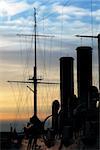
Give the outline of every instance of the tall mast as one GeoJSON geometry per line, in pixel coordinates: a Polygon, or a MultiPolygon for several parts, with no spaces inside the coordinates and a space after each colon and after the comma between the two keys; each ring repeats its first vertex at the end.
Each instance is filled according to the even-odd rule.
{"type": "Polygon", "coordinates": [[[37,35],[36,31],[37,33],[36,27],[37,29],[37,23],[36,14],[36,10],[34,7],[34,34],[16,34],[19,36],[27,36],[31,37],[29,36],[33,37],[34,35],[34,74],[32,78],[28,80],[33,80],[31,81],[9,81],[7,82],[22,83],[33,83],[34,85],[34,90],[32,89],[28,86],[27,86],[34,94],[34,108],[33,113],[34,111],[34,116],[37,116],[37,84],[58,84],[60,83],[48,82],[40,82],[38,81],[42,79],[38,79],[37,76],[37,44],[36,46],[37,42],[37,36],[40,37],[51,37],[51,38],[55,36],[47,35],[37,35]]]}
{"type": "Polygon", "coordinates": [[[34,116],[37,116],[37,57],[36,44],[36,10],[34,7],[34,23],[35,21],[34,28],[34,33],[35,31],[34,36],[34,46],[35,56],[34,60],[35,58],[34,71],[34,80],[33,78],[34,82],[34,116]]]}
{"type": "Polygon", "coordinates": [[[93,38],[97,38],[98,40],[98,72],[99,84],[99,93],[100,91],[100,34],[96,35],[98,36],[93,36],[81,35],[77,35],[75,36],[80,37],[93,38]]]}

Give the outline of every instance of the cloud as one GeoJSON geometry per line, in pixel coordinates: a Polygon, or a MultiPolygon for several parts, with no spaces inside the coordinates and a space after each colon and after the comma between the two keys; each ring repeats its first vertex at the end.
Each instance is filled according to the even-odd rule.
{"type": "MultiPolygon", "coordinates": [[[[1,34],[5,34],[6,32],[10,37],[10,34],[23,33],[28,32],[26,33],[30,33],[33,31],[34,21],[34,16],[31,15],[34,14],[33,6],[35,6],[40,9],[38,9],[37,20],[41,18],[43,19],[43,16],[48,16],[44,21],[40,22],[39,21],[38,30],[40,32],[58,34],[62,34],[67,36],[79,33],[83,30],[84,34],[85,33],[91,29],[90,25],[91,23],[89,16],[90,18],[90,12],[88,8],[87,9],[79,7],[73,5],[68,6],[64,6],[57,2],[54,2],[49,5],[51,6],[45,5],[44,6],[45,3],[38,1],[35,2],[31,4],[26,1],[11,0],[10,2],[6,0],[4,4],[7,4],[9,14],[8,17],[8,19],[11,14],[13,16],[9,19],[3,22],[1,22],[1,34]],[[44,26],[43,24],[44,22],[44,26]]],[[[98,34],[97,33],[99,29],[99,25],[94,23],[94,34],[98,34]]],[[[99,18],[99,10],[95,11],[93,13],[97,21],[99,18]]]]}
{"type": "Polygon", "coordinates": [[[100,9],[99,9],[95,11],[93,11],[93,17],[98,21],[99,21],[100,24],[100,9]]]}
{"type": "Polygon", "coordinates": [[[26,9],[30,9],[28,8],[31,6],[26,3],[22,1],[20,2],[16,2],[18,1],[10,3],[8,2],[10,1],[5,1],[1,0],[0,3],[1,9],[0,10],[0,14],[3,16],[7,15],[8,16],[12,16],[26,10],[26,9]]]}
{"type": "Polygon", "coordinates": [[[59,14],[65,14],[71,16],[71,15],[78,16],[84,16],[89,15],[89,10],[87,9],[82,8],[74,6],[65,6],[65,7],[61,5],[55,5],[57,6],[53,6],[53,11],[54,11],[59,14]]]}

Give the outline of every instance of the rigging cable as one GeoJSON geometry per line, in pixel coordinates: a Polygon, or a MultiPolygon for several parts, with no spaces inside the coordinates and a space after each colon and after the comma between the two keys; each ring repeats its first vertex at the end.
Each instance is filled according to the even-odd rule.
{"type": "MultiPolygon", "coordinates": [[[[43,112],[44,110],[45,105],[44,107],[45,103],[47,106],[47,100],[49,98],[46,97],[47,98],[45,101],[45,98],[46,89],[44,85],[40,85],[38,85],[38,111],[39,109],[38,113],[41,119],[43,119],[46,113],[43,112]],[[42,90],[41,87],[41,86],[42,86],[42,90]]],[[[46,41],[44,37],[43,42],[43,60],[41,56],[40,59],[39,63],[43,62],[43,64],[43,68],[38,69],[38,71],[39,73],[39,70],[43,70],[43,75],[42,75],[44,79],[47,74],[46,69],[46,51],[45,53],[46,49],[45,46],[46,48],[46,41]]],[[[38,43],[39,49],[38,53],[39,55],[39,51],[42,50],[42,46],[41,46],[40,45],[40,41],[38,37],[38,43]],[[40,46],[41,48],[40,50],[40,46]]],[[[41,41],[41,45],[42,45],[42,40],[41,41]]],[[[44,26],[42,27],[44,28],[44,26]]],[[[44,29],[42,30],[44,31],[44,29]]],[[[42,67],[41,65],[38,66],[41,66],[42,67]]]]}
{"type": "MultiPolygon", "coordinates": [[[[29,65],[30,60],[31,61],[30,57],[31,55],[31,51],[28,47],[28,45],[27,45],[29,41],[29,38],[28,41],[26,37],[25,36],[24,40],[20,45],[24,43],[26,44],[24,44],[25,46],[22,50],[22,45],[20,49],[21,55],[21,60],[24,59],[25,59],[27,60],[22,63],[23,65],[24,63],[23,75],[22,75],[25,82],[27,74],[29,77],[29,67],[28,69],[29,65]],[[22,52],[24,52],[24,56],[22,58],[22,52]],[[28,51],[30,50],[30,52],[28,51]]],[[[21,85],[20,86],[19,93],[19,97],[18,95],[19,99],[18,102],[19,100],[19,104],[18,104],[21,110],[21,112],[24,112],[26,109],[26,103],[28,107],[28,95],[25,94],[27,94],[27,90],[25,89],[26,88],[21,85]],[[23,111],[22,109],[23,107],[23,111]]],[[[19,112],[19,107],[18,109],[18,114],[19,112]]],[[[28,115],[29,117],[29,113],[28,111],[28,115]]]]}
{"type": "MultiPolygon", "coordinates": [[[[54,92],[53,88],[51,87],[50,89],[50,85],[44,85],[42,86],[42,90],[40,90],[41,85],[39,86],[40,94],[38,94],[38,99],[39,107],[40,111],[38,112],[44,112],[40,114],[42,115],[41,117],[49,115],[50,114],[47,114],[51,112],[50,107],[51,109],[51,103],[53,99],[52,96],[54,94],[50,94],[54,92]],[[42,95],[42,103],[41,100],[40,95],[42,95]]],[[[44,66],[47,66],[43,68],[46,73],[46,79],[48,75],[49,77],[50,75],[50,70],[52,73],[51,66],[51,61],[52,57],[50,57],[51,56],[52,46],[52,37],[49,41],[48,39],[46,43],[46,39],[45,41],[43,50],[44,49],[43,53],[44,51],[45,56],[43,56],[43,59],[42,59],[44,63],[44,66]],[[45,60],[46,55],[47,54],[48,58],[45,60]],[[46,53],[46,49],[48,50],[47,53],[46,53]],[[50,55],[49,57],[48,55],[49,53],[50,55]],[[49,68],[49,69],[47,68],[48,66],[49,68]],[[50,45],[49,43],[50,41],[50,45]],[[47,44],[48,42],[48,46],[47,44]],[[48,47],[49,45],[49,49],[48,47]]],[[[44,31],[44,21],[43,23],[43,33],[44,31]]],[[[39,41],[38,43],[40,44],[39,41]]]]}
{"type": "MultiPolygon", "coordinates": [[[[43,22],[44,24],[44,20],[49,17],[54,16],[54,13],[52,13],[50,14],[44,18],[43,17],[43,22]]],[[[51,93],[50,88],[48,88],[47,92],[48,96],[47,94],[47,97],[51,97],[52,96],[48,95],[51,93]],[[49,94],[48,94],[48,93],[49,93],[49,94]]],[[[63,28],[63,24],[62,27],[61,32],[62,34],[63,28]]],[[[52,93],[56,92],[52,90],[52,93]]],[[[68,3],[63,4],[66,5],[68,3]]],[[[52,99],[53,101],[53,96],[52,99]]],[[[50,106],[49,108],[51,108],[50,106]]],[[[69,2],[69,1],[68,0],[68,2],[69,2]]],[[[62,11],[62,13],[63,13],[63,12],[62,11]]],[[[62,41],[62,40],[61,39],[61,41],[62,41]]],[[[62,47],[62,46],[61,45],[61,47],[62,47]]],[[[45,50],[45,49],[44,48],[44,50],[45,50]]],[[[48,110],[47,109],[47,111],[48,111],[48,110]]]]}
{"type": "MultiPolygon", "coordinates": [[[[93,37],[93,0],[91,0],[91,33],[93,37]]],[[[92,48],[93,46],[93,38],[91,38],[92,44],[92,48]]]]}
{"type": "MultiPolygon", "coordinates": [[[[38,22],[40,22],[47,19],[47,18],[54,17],[56,16],[56,12],[52,12],[54,13],[50,13],[39,20],[38,22]]],[[[69,0],[63,4],[63,8],[64,7],[70,4],[71,0],[69,0]]]]}
{"type": "MultiPolygon", "coordinates": [[[[91,21],[90,19],[91,23],[91,37],[92,35],[91,40],[91,45],[94,50],[94,38],[92,38],[93,36],[93,0],[90,0],[90,11],[91,9],[90,15],[91,21]]],[[[95,76],[94,78],[95,74],[93,71],[93,79],[95,79],[95,76]]],[[[95,67],[93,62],[92,68],[96,68],[95,67]]],[[[93,80],[95,86],[96,83],[95,82],[97,81],[93,80]]],[[[95,54],[94,55],[92,57],[96,54],[95,53],[94,51],[91,52],[95,54]]]]}

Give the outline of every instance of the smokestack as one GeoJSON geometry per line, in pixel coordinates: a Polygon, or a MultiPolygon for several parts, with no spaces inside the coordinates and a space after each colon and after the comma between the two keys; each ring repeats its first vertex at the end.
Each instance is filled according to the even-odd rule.
{"type": "Polygon", "coordinates": [[[74,94],[74,83],[73,68],[73,58],[71,57],[64,57],[60,58],[60,83],[61,99],[61,110],[63,110],[66,114],[67,112],[67,117],[68,117],[70,109],[71,104],[71,100],[74,94]]]}
{"type": "Polygon", "coordinates": [[[81,46],[83,47],[79,47],[75,50],[77,50],[77,79],[78,93],[78,97],[80,100],[81,105],[82,103],[86,104],[87,109],[88,108],[90,103],[89,100],[89,90],[91,85],[92,87],[92,48],[87,46],[81,46]]]}

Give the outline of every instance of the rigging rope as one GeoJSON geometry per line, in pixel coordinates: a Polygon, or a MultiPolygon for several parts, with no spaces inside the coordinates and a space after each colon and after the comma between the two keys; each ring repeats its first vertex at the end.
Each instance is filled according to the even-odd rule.
{"type": "MultiPolygon", "coordinates": [[[[52,60],[52,55],[53,57],[52,52],[53,52],[52,45],[52,39],[51,37],[49,41],[47,38],[44,38],[40,43],[40,39],[38,37],[37,39],[39,47],[38,52],[38,57],[42,60],[38,61],[41,63],[41,61],[43,65],[42,67],[43,77],[47,79],[48,79],[48,77],[50,78],[49,81],[51,78],[50,75],[53,74],[53,70],[51,64],[51,63],[54,58],[54,56],[52,60]],[[41,56],[40,58],[39,56],[39,51],[42,51],[40,52],[41,56]]],[[[53,93],[56,93],[53,86],[51,88],[50,85],[38,85],[38,113],[41,119],[43,119],[49,115],[51,114],[51,108],[52,102],[54,99],[53,95],[55,94],[53,93]]],[[[45,24],[43,20],[43,34],[45,31],[45,24]]],[[[38,67],[42,65],[41,64],[39,65],[38,63],[38,67]]]]}
{"type": "MultiPolygon", "coordinates": [[[[50,110],[51,112],[51,107],[52,101],[56,98],[58,99],[59,98],[58,94],[57,87],[56,85],[52,85],[51,89],[49,85],[42,86],[41,93],[38,97],[39,102],[38,102],[40,105],[40,110],[41,108],[41,104],[43,108],[42,107],[43,115],[48,115],[46,114],[51,113],[50,110]],[[41,101],[40,103],[41,97],[40,99],[41,94],[44,94],[43,99],[42,103],[41,101]],[[44,87],[44,89],[42,88],[44,87]],[[45,106],[45,110],[44,108],[45,106]]],[[[47,76],[52,74],[53,75],[53,69],[51,65],[51,62],[56,59],[54,58],[55,56],[53,58],[50,56],[53,56],[52,41],[53,43],[52,38],[49,42],[51,43],[48,44],[48,40],[47,42],[44,38],[44,51],[43,51],[44,53],[43,60],[42,60],[44,64],[44,72],[47,79],[47,76]],[[46,52],[46,47],[49,51],[49,64],[46,64],[48,60],[45,57],[47,53],[46,52]],[[47,70],[48,65],[49,67],[47,70]],[[49,44],[49,49],[48,47],[49,44]],[[48,70],[49,68],[49,72],[48,70]],[[50,73],[51,71],[52,73],[50,73]]],[[[21,57],[23,52],[21,52],[24,51],[24,55],[23,58],[25,57],[26,59],[26,63],[25,61],[23,72],[23,77],[25,81],[26,78],[26,74],[29,75],[29,71],[28,69],[29,65],[29,61],[32,62],[32,60],[30,59],[32,59],[30,54],[28,50],[27,52],[28,46],[27,44],[29,41],[30,40],[25,37],[24,41],[25,47],[23,47],[21,46],[21,50],[20,49],[21,57]],[[22,51],[22,48],[24,49],[22,51]]],[[[29,96],[28,94],[25,99],[26,89],[24,93],[23,88],[23,86],[19,86],[19,84],[17,85],[19,89],[18,91],[19,91],[18,99],[20,100],[17,100],[17,108],[18,106],[17,114],[19,113],[20,105],[23,105],[23,111],[26,109],[24,108],[27,103],[28,106],[27,100],[29,96]]],[[[30,51],[32,51],[33,43],[33,37],[32,35],[31,42],[31,46],[30,51]]],[[[61,36],[63,32],[63,21],[61,24],[61,36]]],[[[49,17],[52,16],[54,17],[56,15],[54,14],[55,15],[50,14],[49,17]]],[[[55,75],[56,77],[57,73],[55,70],[55,75]]],[[[63,8],[62,10],[62,17],[63,15],[63,8]]],[[[62,43],[61,44],[61,50],[62,48],[62,43]]],[[[64,5],[67,5],[65,2],[64,5]]],[[[32,99],[29,101],[32,102],[32,99]]],[[[28,111],[28,115],[29,117],[29,113],[28,111]]],[[[45,20],[44,18],[43,21],[45,20]]],[[[62,42],[62,40],[60,41],[62,42]]],[[[23,59],[21,58],[21,60],[23,59]]],[[[44,29],[44,26],[43,27],[44,29]]],[[[38,43],[39,45],[39,42],[38,43]]],[[[39,52],[38,53],[39,55],[39,52]]],[[[51,77],[50,78],[51,80],[51,77]]]]}
{"type": "MultiPolygon", "coordinates": [[[[91,34],[93,37],[93,0],[91,0],[91,34]]],[[[93,38],[91,38],[92,44],[92,48],[93,46],[93,38]]]]}

